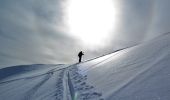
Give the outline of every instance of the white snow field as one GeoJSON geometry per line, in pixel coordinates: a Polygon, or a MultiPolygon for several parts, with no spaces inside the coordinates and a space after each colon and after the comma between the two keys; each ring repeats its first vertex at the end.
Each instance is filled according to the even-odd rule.
{"type": "Polygon", "coordinates": [[[44,65],[40,64],[16,66],[0,69],[0,100],[170,100],[170,34],[168,33],[149,41],[136,46],[120,50],[107,55],[83,62],[78,64],[68,65],[44,65]]]}

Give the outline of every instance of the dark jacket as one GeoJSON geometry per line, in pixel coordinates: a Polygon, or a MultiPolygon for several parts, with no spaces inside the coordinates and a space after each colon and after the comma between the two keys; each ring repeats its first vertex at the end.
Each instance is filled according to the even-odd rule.
{"type": "Polygon", "coordinates": [[[78,53],[78,56],[80,57],[85,54],[81,51],[81,52],[78,53]]]}

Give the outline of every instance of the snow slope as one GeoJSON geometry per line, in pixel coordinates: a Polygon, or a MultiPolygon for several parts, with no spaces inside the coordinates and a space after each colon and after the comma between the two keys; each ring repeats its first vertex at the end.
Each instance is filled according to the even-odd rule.
{"type": "Polygon", "coordinates": [[[133,47],[124,49],[107,55],[78,64],[68,65],[43,65],[39,64],[35,65],[30,65],[16,66],[0,69],[0,100],[170,100],[170,38],[170,34],[168,33],[156,38],[152,40],[133,47]]]}

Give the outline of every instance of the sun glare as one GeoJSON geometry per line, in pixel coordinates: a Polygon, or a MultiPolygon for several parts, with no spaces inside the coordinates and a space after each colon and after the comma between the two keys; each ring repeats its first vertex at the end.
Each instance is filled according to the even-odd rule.
{"type": "Polygon", "coordinates": [[[68,28],[69,33],[73,36],[81,40],[85,45],[94,46],[102,46],[110,35],[114,27],[115,23],[115,8],[113,4],[112,0],[69,0],[68,3],[66,11],[66,24],[68,28]]]}

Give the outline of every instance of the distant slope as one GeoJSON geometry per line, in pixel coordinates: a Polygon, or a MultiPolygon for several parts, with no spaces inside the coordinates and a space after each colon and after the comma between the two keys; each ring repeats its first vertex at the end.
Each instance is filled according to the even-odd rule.
{"type": "Polygon", "coordinates": [[[34,65],[26,65],[16,66],[0,69],[0,99],[5,100],[170,100],[170,38],[170,34],[165,34],[152,40],[133,47],[121,49],[116,52],[107,55],[93,59],[87,61],[82,63],[70,65],[44,65],[40,64],[34,65]]]}

